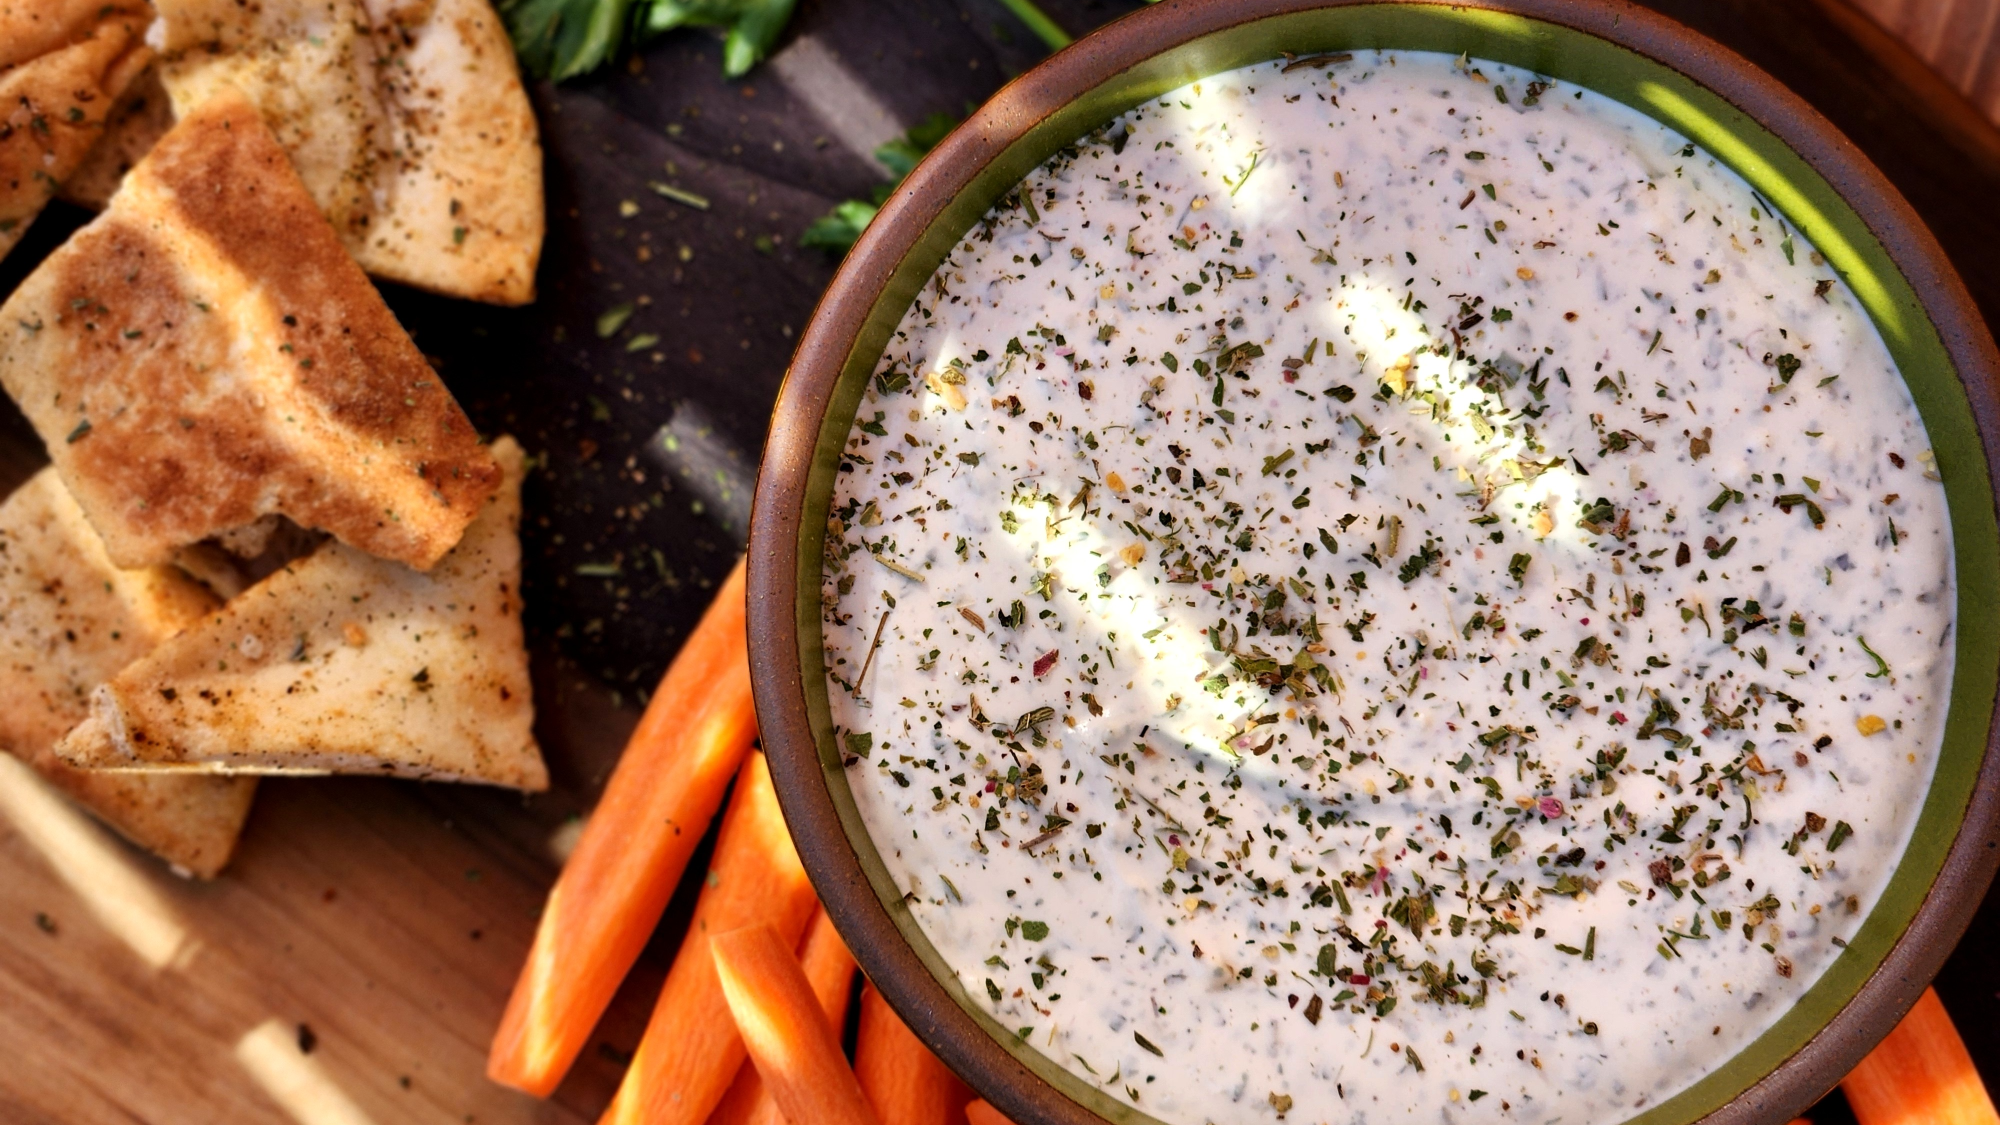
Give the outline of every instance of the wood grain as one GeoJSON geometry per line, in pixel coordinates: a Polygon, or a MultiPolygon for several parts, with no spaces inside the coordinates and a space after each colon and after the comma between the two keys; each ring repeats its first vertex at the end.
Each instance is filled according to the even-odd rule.
{"type": "Polygon", "coordinates": [[[2000,122],[2000,38],[2000,0],[1853,0],[1854,4],[1898,38],[1990,118],[2000,122]]]}
{"type": "MultiPolygon", "coordinates": [[[[497,790],[364,779],[273,780],[263,787],[232,868],[212,884],[181,880],[77,810],[11,759],[0,758],[0,997],[0,1121],[78,1125],[100,1122],[386,1125],[397,1122],[582,1123],[593,1121],[622,1075],[624,1052],[614,1047],[588,1053],[553,1100],[542,1103],[490,1084],[482,1076],[487,1045],[530,938],[556,863],[550,842],[573,812],[575,801],[524,798],[497,790]]],[[[622,745],[626,717],[594,694],[543,708],[573,767],[603,756],[580,748],[622,745]]],[[[653,950],[608,1013],[597,1042],[635,1045],[661,976],[662,955],[653,950]]],[[[671,921],[661,934],[669,950],[677,938],[671,921]]]]}
{"type": "Polygon", "coordinates": [[[21,799],[17,787],[41,785],[22,770],[0,771],[1,801],[14,813],[0,831],[0,985],[0,1042],[8,1045],[7,1120],[265,1123],[281,1106],[306,1125],[402,1121],[565,1122],[591,1119],[559,1104],[540,1105],[484,1082],[485,1045],[523,954],[548,873],[548,860],[521,854],[483,832],[464,832],[405,787],[378,781],[287,782],[266,786],[230,876],[208,885],[180,881],[46,792],[21,799]]]}

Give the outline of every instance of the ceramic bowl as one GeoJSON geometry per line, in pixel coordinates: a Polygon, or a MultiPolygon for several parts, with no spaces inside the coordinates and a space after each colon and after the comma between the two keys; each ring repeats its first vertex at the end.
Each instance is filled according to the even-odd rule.
{"type": "Polygon", "coordinates": [[[1146,99],[1215,73],[1282,56],[1377,48],[1447,52],[1511,64],[1603,93],[1681,132],[1742,176],[1825,253],[1871,315],[1907,381],[1933,442],[1952,521],[1958,589],[1956,670],[1941,758],[1913,837],[1887,890],[1836,963],[1765,1033],[1701,1080],[1632,1119],[1645,1124],[1783,1122],[1827,1092],[1905,1014],[1964,931],[1999,861],[2000,765],[1992,723],[2000,659],[2000,547],[1989,468],[2000,433],[2000,357],[1966,290],[1930,233],[1880,172],[1811,107],[1740,57],[1661,15],[1604,0],[1509,0],[1452,4],[1273,0],[1168,0],[1101,29],[1009,84],[936,149],[901,185],[845,261],[804,334],[777,405],[751,520],[748,618],[758,720],[783,806],[814,884],[863,968],[912,1029],[983,1096],[1022,1125],[1153,1120],[1087,1085],[998,1025],[961,987],[906,909],[859,817],[832,738],[820,628],[822,544],[833,481],[860,397],[890,334],[936,266],[988,207],[1051,154],[1146,99]]]}

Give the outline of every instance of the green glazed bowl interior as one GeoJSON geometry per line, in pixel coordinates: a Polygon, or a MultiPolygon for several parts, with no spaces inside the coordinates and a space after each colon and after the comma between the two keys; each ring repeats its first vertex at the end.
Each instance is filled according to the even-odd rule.
{"type": "Polygon", "coordinates": [[[1940,759],[1911,841],[1883,895],[1843,954],[1776,1024],[1719,1068],[1630,1120],[1644,1125],[1785,1120],[1824,1093],[1902,1017],[1962,932],[1993,874],[1996,774],[1991,725],[2000,666],[2000,539],[1989,472],[1989,443],[2000,428],[1993,341],[1933,238],[1875,168],[1802,101],[1726,50],[1663,18],[1627,5],[1547,0],[1462,4],[1262,0],[1225,4],[1168,1],[1100,31],[1008,86],[905,181],[843,267],[803,339],[780,400],[759,488],[751,538],[750,629],[760,723],[787,816],[827,907],[869,976],[914,1029],[989,1100],[1020,1122],[1153,1122],[1016,1039],[967,994],[906,909],[857,812],[832,735],[820,627],[823,536],[838,460],[864,388],[894,328],[938,264],[991,205],[1045,159],[1143,101],[1208,75],[1290,55],[1369,49],[1445,52],[1510,64],[1609,96],[1678,131],[1732,169],[1823,253],[1869,313],[1901,370],[1928,430],[1948,500],[1957,577],[1956,666],[1940,759]]]}

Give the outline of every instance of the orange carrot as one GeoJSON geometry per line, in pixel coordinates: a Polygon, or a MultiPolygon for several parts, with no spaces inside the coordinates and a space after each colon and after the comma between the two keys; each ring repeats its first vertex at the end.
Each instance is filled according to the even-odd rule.
{"type": "Polygon", "coordinates": [[[856,1075],[883,1125],[943,1125],[954,1118],[971,1097],[970,1092],[904,1024],[871,984],[864,986],[855,1062],[856,1075]]]}
{"type": "Polygon", "coordinates": [[[856,967],[854,960],[824,909],[816,912],[800,948],[799,959],[829,1024],[838,1035],[844,1026],[856,967]]]}
{"type": "Polygon", "coordinates": [[[546,904],[533,946],[490,1049],[487,1074],[495,1081],[545,1098],[557,1087],[649,939],[755,734],[746,644],[744,567],[740,560],[671,666],[646,710],[546,904]]]}
{"type": "MultiPolygon", "coordinates": [[[[837,1037],[843,1030],[856,965],[824,910],[817,912],[800,947],[799,958],[830,1028],[837,1037]]],[[[788,1125],[775,1099],[764,1086],[753,1062],[746,1061],[739,1069],[731,1086],[709,1120],[707,1125],[788,1125]]]]}
{"type": "Polygon", "coordinates": [[[1903,1021],[1844,1080],[1841,1087],[1860,1125],[1993,1125],[2000,1119],[1964,1045],[1934,989],[1927,989],[1903,1021]]]}
{"type": "Polygon", "coordinates": [[[811,984],[788,942],[770,926],[762,923],[715,936],[708,942],[720,984],[742,1040],[763,1081],[789,1122],[834,1125],[877,1125],[876,1118],[841,1050],[839,1037],[826,1022],[811,984]]]}
{"type": "Polygon", "coordinates": [[[965,1107],[969,1125],[1013,1125],[1010,1119],[1006,1117],[984,1100],[975,1100],[965,1107]]]}
{"type": "Polygon", "coordinates": [[[816,907],[815,895],[794,850],[777,802],[763,754],[753,752],[744,763],[693,918],[630,1067],[602,1121],[611,1125],[699,1125],[716,1108],[745,1058],[745,1047],[732,1022],[709,948],[713,935],[766,922],[782,937],[789,960],[816,907]]]}
{"type": "Polygon", "coordinates": [[[746,1060],[738,1069],[730,1086],[707,1120],[707,1125],[752,1125],[763,1112],[763,1103],[775,1104],[765,1092],[753,1064],[746,1060]]]}

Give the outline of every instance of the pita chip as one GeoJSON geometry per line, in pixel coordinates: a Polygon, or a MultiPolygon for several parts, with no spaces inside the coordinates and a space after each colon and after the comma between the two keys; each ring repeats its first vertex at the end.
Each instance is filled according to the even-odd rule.
{"type": "Polygon", "coordinates": [[[523,457],[517,444],[504,437],[493,446],[506,481],[455,549],[427,574],[333,543],[275,573],[121,672],[92,695],[90,717],[58,744],[57,753],[72,764],[101,768],[288,774],[350,773],[483,783],[534,791],[547,788],[547,773],[532,733],[533,707],[520,617],[518,528],[523,457]]]}
{"type": "Polygon", "coordinates": [[[229,859],[254,795],[255,779],[187,775],[106,773],[71,768],[54,754],[54,744],[73,726],[87,717],[89,692],[170,635],[203,619],[218,603],[205,589],[170,567],[124,570],[112,566],[99,540],[52,470],[44,469],[0,505],[0,746],[129,839],[195,876],[213,877],[229,859]]]}
{"type": "Polygon", "coordinates": [[[62,180],[57,192],[58,199],[96,211],[104,210],[125,175],[169,131],[174,124],[171,103],[159,80],[158,69],[154,64],[132,81],[106,116],[102,134],[71,173],[62,180]]]}
{"type": "Polygon", "coordinates": [[[508,305],[530,302],[544,233],[542,162],[538,130],[506,30],[489,0],[224,0],[156,0],[166,30],[160,73],[177,115],[184,116],[227,85],[246,93],[297,165],[306,186],[364,270],[377,277],[452,296],[508,305]]]}
{"type": "Polygon", "coordinates": [[[72,173],[104,132],[107,115],[129,83],[145,69],[152,56],[143,41],[152,16],[144,2],[93,0],[0,0],[0,257],[12,249],[64,180],[72,173]]]}
{"type": "Polygon", "coordinates": [[[368,552],[424,569],[448,552],[497,485],[500,473],[460,408],[327,225],[253,107],[226,90],[186,117],[134,168],[105,212],[47,257],[0,309],[0,380],[39,432],[61,476],[120,567],[140,567],[169,562],[177,549],[279,514],[368,552]]]}

